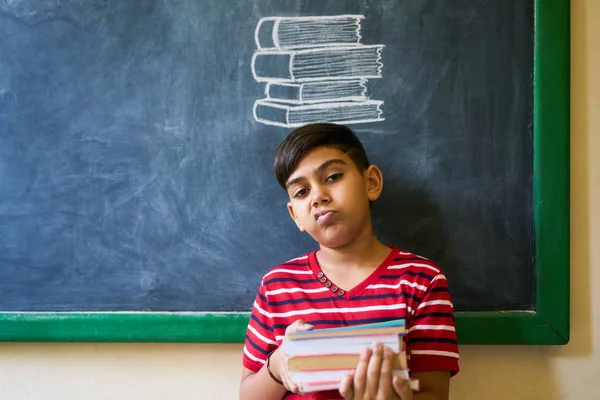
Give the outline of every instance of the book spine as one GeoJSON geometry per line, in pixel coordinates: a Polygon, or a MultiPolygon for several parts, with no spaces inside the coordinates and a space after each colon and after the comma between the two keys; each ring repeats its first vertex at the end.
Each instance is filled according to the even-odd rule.
{"type": "Polygon", "coordinates": [[[258,52],[254,53],[251,62],[251,70],[256,81],[261,82],[293,82],[295,80],[292,69],[294,55],[292,52],[283,51],[279,52],[258,52]]]}
{"type": "Polygon", "coordinates": [[[303,102],[302,96],[303,86],[302,84],[286,83],[268,82],[265,88],[265,94],[267,99],[272,101],[288,103],[295,104],[299,104],[303,102]]]}
{"type": "Polygon", "coordinates": [[[289,127],[289,107],[287,106],[262,100],[256,100],[254,104],[253,111],[254,119],[259,122],[268,125],[283,127],[289,127]]]}

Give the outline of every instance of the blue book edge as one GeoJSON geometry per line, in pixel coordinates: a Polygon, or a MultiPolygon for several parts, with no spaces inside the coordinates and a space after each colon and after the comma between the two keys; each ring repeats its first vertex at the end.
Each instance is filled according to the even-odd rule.
{"type": "Polygon", "coordinates": [[[405,326],[405,319],[398,319],[377,323],[358,325],[342,327],[330,328],[321,329],[315,330],[317,329],[302,331],[298,331],[294,334],[300,335],[305,334],[309,334],[316,331],[321,332],[334,332],[354,330],[369,329],[373,328],[386,327],[396,327],[405,326]]]}

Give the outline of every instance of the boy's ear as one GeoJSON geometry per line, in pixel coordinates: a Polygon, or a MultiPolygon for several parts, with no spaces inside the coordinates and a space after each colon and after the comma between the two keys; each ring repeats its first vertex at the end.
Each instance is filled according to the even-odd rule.
{"type": "Polygon", "coordinates": [[[301,223],[299,221],[296,216],[292,205],[291,202],[288,202],[287,205],[288,211],[290,215],[290,216],[294,221],[301,232],[304,232],[305,230],[301,223]]]}
{"type": "Polygon", "coordinates": [[[377,200],[381,193],[383,188],[383,178],[381,170],[375,165],[370,165],[365,172],[365,176],[367,192],[368,197],[371,202],[377,200]]]}

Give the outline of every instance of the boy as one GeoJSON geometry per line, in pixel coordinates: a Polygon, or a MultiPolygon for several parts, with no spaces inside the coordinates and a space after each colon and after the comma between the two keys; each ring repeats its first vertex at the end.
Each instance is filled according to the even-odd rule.
{"type": "Polygon", "coordinates": [[[278,182],[289,196],[288,212],[300,231],[309,233],[318,243],[319,249],[273,268],[264,277],[259,287],[248,328],[244,350],[240,400],[342,399],[361,400],[389,399],[448,400],[449,380],[459,369],[453,306],[445,277],[439,267],[425,258],[380,243],[373,233],[369,205],[378,198],[383,188],[383,178],[378,166],[370,165],[361,142],[350,129],[341,125],[320,123],[307,125],[293,131],[282,143],[276,153],[274,167],[278,182]],[[280,347],[285,334],[298,329],[325,328],[383,321],[405,317],[407,329],[407,350],[411,375],[420,380],[420,391],[413,393],[405,382],[392,378],[389,351],[376,343],[372,349],[365,349],[354,372],[344,379],[338,391],[301,395],[298,388],[290,383],[280,347]]]}

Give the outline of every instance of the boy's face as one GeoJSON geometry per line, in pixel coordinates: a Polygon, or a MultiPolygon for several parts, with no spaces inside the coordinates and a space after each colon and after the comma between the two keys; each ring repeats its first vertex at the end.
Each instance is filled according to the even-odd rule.
{"type": "Polygon", "coordinates": [[[337,149],[328,147],[319,147],[308,153],[300,162],[287,181],[287,192],[289,196],[288,211],[300,230],[308,232],[313,238],[323,246],[331,248],[338,248],[349,244],[367,229],[371,229],[369,202],[378,199],[382,189],[382,179],[380,170],[374,164],[361,173],[353,161],[347,154],[337,149]]]}

